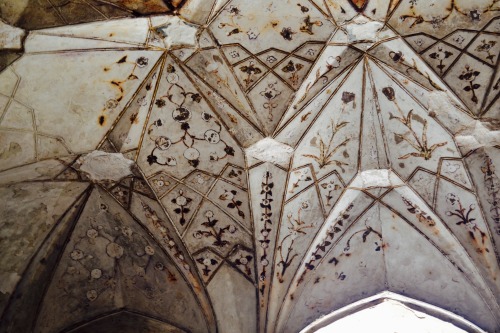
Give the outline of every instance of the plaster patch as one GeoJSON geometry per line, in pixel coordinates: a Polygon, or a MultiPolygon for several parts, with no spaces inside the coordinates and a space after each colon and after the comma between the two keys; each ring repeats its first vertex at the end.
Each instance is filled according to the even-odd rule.
{"type": "Polygon", "coordinates": [[[246,154],[251,157],[258,159],[265,162],[275,163],[280,165],[287,164],[290,158],[293,153],[293,148],[287,145],[270,138],[266,138],[259,141],[245,150],[246,154]]]}
{"type": "Polygon", "coordinates": [[[490,130],[484,126],[482,122],[476,119],[472,124],[462,131],[456,136],[456,140],[460,149],[464,155],[473,150],[482,147],[492,147],[500,144],[500,130],[490,130]]]}
{"type": "Polygon", "coordinates": [[[79,162],[80,166],[79,169],[87,174],[89,178],[97,182],[104,181],[118,181],[127,176],[132,174],[131,168],[134,162],[124,157],[124,155],[120,153],[109,153],[101,151],[94,151],[81,158],[79,162]]]}
{"type": "Polygon", "coordinates": [[[350,187],[359,188],[384,187],[390,187],[395,186],[404,185],[400,178],[388,169],[381,169],[379,170],[367,170],[360,173],[355,179],[352,183],[350,187]]]}
{"type": "Polygon", "coordinates": [[[25,35],[25,31],[22,29],[8,25],[0,20],[0,49],[13,49],[18,50],[22,49],[22,40],[25,35]]]}
{"type": "Polygon", "coordinates": [[[365,17],[360,16],[353,20],[353,22],[346,25],[345,27],[350,42],[369,41],[375,42],[379,40],[379,31],[383,28],[383,24],[381,22],[373,21],[365,17]]]}
{"type": "Polygon", "coordinates": [[[197,28],[187,23],[178,17],[176,16],[168,16],[167,22],[161,26],[156,27],[157,32],[163,37],[163,41],[166,47],[170,48],[173,46],[196,46],[197,42],[197,38],[196,37],[198,30],[197,28]]]}

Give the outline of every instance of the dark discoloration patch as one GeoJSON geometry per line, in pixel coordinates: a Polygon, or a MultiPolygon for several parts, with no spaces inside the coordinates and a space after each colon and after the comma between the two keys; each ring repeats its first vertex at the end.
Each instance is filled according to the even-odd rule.
{"type": "Polygon", "coordinates": [[[15,61],[22,56],[23,52],[11,51],[0,51],[0,72],[3,70],[15,61]]]}
{"type": "Polygon", "coordinates": [[[8,159],[13,156],[17,155],[17,154],[22,152],[22,148],[20,144],[16,142],[11,142],[8,148],[5,148],[0,154],[0,159],[8,159]]]}
{"type": "Polygon", "coordinates": [[[98,117],[98,123],[100,126],[104,126],[106,123],[106,116],[102,115],[98,117]]]}
{"type": "Polygon", "coordinates": [[[21,3],[17,0],[4,0],[0,17],[8,23],[20,27],[31,30],[45,28],[97,21],[101,21],[104,19],[111,19],[142,16],[156,14],[172,14],[183,6],[186,0],[95,0],[90,3],[77,0],[53,0],[49,2],[36,0],[29,0],[26,5],[21,3]]]}

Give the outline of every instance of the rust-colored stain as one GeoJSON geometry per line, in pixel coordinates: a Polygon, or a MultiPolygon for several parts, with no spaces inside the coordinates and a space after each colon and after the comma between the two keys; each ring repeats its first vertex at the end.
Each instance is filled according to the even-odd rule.
{"type": "Polygon", "coordinates": [[[138,0],[121,0],[121,5],[129,9],[140,12],[142,14],[165,13],[169,10],[176,9],[180,5],[181,1],[172,1],[152,0],[148,1],[138,0]]]}
{"type": "Polygon", "coordinates": [[[237,118],[230,114],[228,114],[228,118],[229,117],[231,122],[235,124],[238,124],[238,122],[237,118]]]}
{"type": "Polygon", "coordinates": [[[356,10],[361,12],[362,11],[365,9],[369,1],[370,0],[349,0],[349,1],[351,4],[356,10]]]}
{"type": "Polygon", "coordinates": [[[131,124],[137,124],[138,122],[138,117],[137,119],[138,113],[134,113],[130,116],[129,120],[130,119],[131,124]]]}

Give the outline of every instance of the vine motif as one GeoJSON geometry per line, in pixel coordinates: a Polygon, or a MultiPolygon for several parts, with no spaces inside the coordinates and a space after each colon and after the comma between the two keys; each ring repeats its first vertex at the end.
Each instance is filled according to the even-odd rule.
{"type": "Polygon", "coordinates": [[[287,269],[298,255],[297,253],[293,253],[294,251],[293,246],[297,238],[307,234],[305,230],[311,228],[313,228],[313,224],[306,224],[306,222],[302,220],[301,215],[302,211],[310,209],[310,205],[308,201],[303,201],[297,213],[297,218],[294,218],[292,213],[287,215],[288,227],[288,234],[281,240],[280,244],[277,249],[279,253],[279,258],[280,260],[277,264],[277,266],[281,266],[281,271],[276,273],[277,276],[280,283],[284,283],[284,276],[287,269]]]}
{"type": "Polygon", "coordinates": [[[313,159],[317,162],[320,168],[321,169],[329,165],[335,165],[341,168],[342,172],[346,172],[345,171],[342,166],[346,166],[349,164],[333,158],[340,148],[345,147],[350,140],[350,138],[346,139],[339,144],[334,146],[333,142],[336,136],[340,131],[343,128],[350,123],[346,122],[342,122],[335,124],[332,118],[330,124],[327,128],[331,128],[331,133],[328,142],[325,142],[322,137],[318,134],[313,140],[312,145],[317,147],[319,150],[319,155],[307,154],[303,154],[302,156],[313,159]],[[317,143],[319,139],[319,148],[317,143]]]}
{"type": "Polygon", "coordinates": [[[471,67],[467,65],[466,64],[465,69],[459,77],[460,80],[465,82],[468,84],[462,89],[467,92],[472,92],[472,94],[471,101],[477,104],[478,102],[478,98],[475,91],[481,87],[481,85],[477,83],[475,83],[475,81],[480,74],[480,72],[471,68],[471,67]]]}
{"type": "MultiPolygon", "coordinates": [[[[272,222],[271,218],[272,214],[272,207],[271,205],[273,201],[272,197],[273,195],[272,190],[274,186],[272,179],[272,175],[270,172],[266,171],[263,176],[261,186],[261,190],[260,194],[262,197],[260,205],[261,209],[261,217],[260,221],[263,223],[263,227],[260,231],[261,237],[259,240],[259,242],[263,250],[263,254],[260,258],[260,263],[262,267],[262,271],[259,278],[260,282],[264,282],[267,276],[267,266],[269,265],[268,254],[268,249],[270,242],[270,234],[272,230],[272,222]]],[[[262,283],[260,289],[261,295],[264,295],[265,287],[265,283],[262,283]]]]}
{"type": "Polygon", "coordinates": [[[444,90],[436,84],[430,77],[428,73],[423,73],[418,67],[415,59],[412,59],[412,64],[410,65],[405,63],[406,60],[404,55],[401,51],[395,52],[396,51],[391,51],[390,50],[389,55],[393,62],[402,66],[406,68],[405,72],[409,75],[411,70],[415,71],[417,73],[427,79],[430,85],[437,90],[442,91],[444,90]]]}
{"type": "Polygon", "coordinates": [[[398,158],[401,159],[406,159],[410,157],[420,157],[428,160],[432,158],[432,154],[437,148],[445,146],[447,142],[432,144],[429,148],[427,138],[427,132],[428,124],[427,120],[423,120],[423,127],[421,137],[418,136],[412,125],[412,121],[415,117],[412,110],[405,116],[395,98],[395,90],[391,87],[386,87],[382,89],[382,91],[386,98],[394,104],[400,115],[400,117],[392,116],[392,119],[395,119],[402,123],[409,130],[413,137],[414,141],[408,138],[406,134],[396,134],[396,137],[409,143],[417,152],[408,153],[398,158]]]}
{"type": "Polygon", "coordinates": [[[346,244],[346,246],[344,249],[346,256],[350,256],[349,252],[351,248],[350,243],[354,237],[355,236],[362,233],[362,239],[363,243],[366,243],[367,239],[368,236],[372,233],[373,233],[378,236],[380,243],[379,245],[379,242],[374,242],[375,247],[375,251],[378,252],[383,248],[382,238],[382,234],[371,227],[365,225],[366,228],[358,231],[351,235],[346,244]]]}
{"type": "Polygon", "coordinates": [[[322,259],[324,254],[327,252],[327,248],[332,245],[332,242],[336,234],[342,232],[342,229],[350,216],[350,212],[354,206],[351,202],[347,208],[342,211],[336,219],[329,227],[326,231],[326,237],[317,245],[315,250],[309,260],[309,261],[305,263],[305,269],[298,281],[297,284],[298,285],[304,281],[305,276],[307,272],[315,268],[315,262],[322,259]]]}
{"type": "Polygon", "coordinates": [[[314,81],[308,83],[303,94],[298,101],[297,105],[294,105],[294,109],[298,109],[298,103],[302,103],[307,97],[312,87],[316,85],[320,80],[323,85],[325,85],[328,83],[329,79],[327,75],[329,72],[340,67],[343,59],[339,56],[333,57],[334,56],[329,56],[326,61],[326,68],[323,74],[320,66],[316,71],[314,81]]]}
{"type": "MultiPolygon", "coordinates": [[[[456,209],[446,211],[446,216],[459,218],[457,223],[456,221],[456,225],[462,225],[468,230],[469,236],[473,239],[471,240],[477,241],[476,234],[479,234],[483,245],[484,245],[487,237],[486,233],[481,230],[474,221],[477,219],[471,216],[471,215],[475,209],[475,205],[472,204],[467,208],[463,206],[460,199],[456,194],[452,193],[448,193],[446,197],[447,202],[456,209]]],[[[488,248],[484,248],[485,252],[489,252],[488,248]]],[[[478,251],[483,252],[479,248],[478,251]]]]}
{"type": "Polygon", "coordinates": [[[162,242],[165,244],[166,248],[181,265],[186,271],[190,271],[190,266],[185,259],[183,254],[178,245],[176,244],[175,239],[171,236],[172,232],[164,225],[165,223],[160,219],[155,211],[148,205],[141,200],[141,205],[142,205],[145,216],[156,230],[160,232],[162,242]]]}
{"type": "MultiPolygon", "coordinates": [[[[342,254],[340,255],[348,257],[352,254],[349,252],[351,249],[351,242],[354,237],[362,233],[361,237],[363,242],[366,243],[369,235],[373,234],[377,236],[378,240],[374,242],[375,248],[376,253],[380,251],[384,248],[383,238],[381,233],[371,227],[366,225],[366,220],[365,222],[365,229],[360,230],[352,234],[347,241],[342,254]]],[[[340,262],[337,257],[333,257],[327,262],[336,266],[340,262]]],[[[340,280],[344,280],[347,277],[341,272],[338,277],[340,280]]]]}
{"type": "Polygon", "coordinates": [[[410,213],[415,215],[417,217],[418,221],[431,227],[435,226],[436,224],[432,217],[430,216],[417,205],[415,204],[410,200],[402,196],[402,200],[407,207],[407,209],[410,213]]]}
{"type": "Polygon", "coordinates": [[[451,1],[448,7],[446,8],[447,12],[444,16],[441,17],[433,16],[432,19],[426,19],[421,15],[417,15],[414,9],[417,4],[418,0],[409,0],[410,6],[411,11],[412,9],[412,14],[409,14],[400,16],[400,20],[404,21],[408,19],[413,20],[412,24],[409,26],[412,28],[423,23],[428,23],[432,24],[435,28],[437,27],[450,17],[453,12],[456,12],[465,17],[468,17],[472,22],[480,20],[480,15],[489,12],[499,10],[495,7],[499,0],[495,0],[487,7],[481,10],[476,9],[468,11],[463,10],[457,5],[456,1],[451,1]]]}
{"type": "Polygon", "coordinates": [[[233,234],[237,231],[236,227],[233,225],[229,225],[222,227],[217,226],[218,220],[214,218],[214,212],[209,210],[205,213],[206,221],[201,224],[208,230],[198,230],[193,233],[193,236],[197,239],[208,238],[212,238],[214,240],[213,245],[221,248],[226,246],[231,243],[228,241],[223,239],[226,232],[233,234]]]}
{"type": "Polygon", "coordinates": [[[211,115],[205,112],[201,112],[201,119],[206,122],[215,124],[216,127],[205,131],[202,135],[196,135],[192,133],[189,122],[192,117],[192,111],[184,106],[188,98],[193,102],[200,103],[202,99],[199,93],[187,92],[179,83],[179,77],[174,67],[170,64],[167,69],[167,81],[170,85],[165,94],[156,100],[156,105],[160,108],[166,107],[166,99],[176,106],[172,113],[172,119],[180,124],[180,128],[183,133],[177,140],[173,140],[169,137],[162,135],[154,137],[150,135],[156,130],[160,130],[164,124],[160,119],[156,120],[149,126],[148,133],[151,140],[155,142],[155,146],[147,157],[147,160],[150,165],[155,164],[166,166],[177,166],[177,158],[166,155],[168,150],[173,146],[180,145],[185,147],[183,156],[193,168],[197,168],[200,162],[200,151],[197,145],[201,142],[206,142],[217,147],[224,146],[222,155],[215,152],[210,153],[210,161],[217,161],[226,158],[235,154],[234,148],[228,145],[221,137],[222,124],[211,115]]]}
{"type": "Polygon", "coordinates": [[[230,18],[230,22],[223,22],[219,23],[218,28],[221,29],[228,29],[226,33],[227,36],[231,36],[236,34],[245,33],[249,40],[254,40],[258,38],[260,34],[256,29],[244,29],[243,27],[236,23],[235,19],[242,17],[240,9],[233,5],[231,5],[223,10],[228,13],[230,18]]]}
{"type": "Polygon", "coordinates": [[[262,91],[259,94],[265,98],[268,101],[263,104],[264,109],[268,110],[268,119],[269,121],[273,121],[274,116],[273,115],[273,111],[278,107],[278,103],[274,101],[282,92],[276,89],[276,87],[278,84],[277,80],[276,82],[268,83],[268,84],[266,88],[262,91]]]}
{"type": "MultiPolygon", "coordinates": [[[[258,38],[260,34],[257,29],[254,28],[246,29],[237,23],[236,20],[242,18],[241,10],[237,6],[230,5],[223,10],[228,13],[229,19],[225,22],[219,23],[218,28],[226,31],[226,35],[229,36],[246,33],[249,39],[253,40],[258,38]]],[[[298,4],[300,10],[305,16],[300,24],[299,29],[300,32],[310,35],[314,35],[313,29],[315,26],[319,27],[323,25],[323,22],[319,20],[313,21],[309,15],[305,15],[309,10],[308,7],[298,4]]],[[[293,31],[291,27],[283,27],[279,33],[285,40],[289,41],[293,40],[293,35],[299,32],[293,31]]],[[[272,24],[272,28],[276,27],[277,24],[272,24]]]]}
{"type": "Polygon", "coordinates": [[[237,18],[241,17],[240,10],[239,8],[233,5],[231,5],[225,9],[224,10],[229,13],[230,21],[232,22],[227,22],[225,23],[221,22],[218,26],[219,29],[229,28],[231,30],[227,31],[226,35],[229,36],[240,33],[244,31],[239,25],[235,23],[235,18],[237,18]]]}
{"type": "Polygon", "coordinates": [[[496,224],[495,229],[496,234],[500,236],[500,199],[499,195],[500,189],[500,182],[495,172],[495,167],[490,157],[486,157],[486,159],[483,167],[481,167],[481,170],[484,175],[484,179],[486,187],[487,192],[489,196],[488,202],[491,206],[490,211],[489,211],[494,222],[496,224]]]}
{"type": "Polygon", "coordinates": [[[244,212],[239,208],[243,205],[242,201],[236,199],[235,196],[237,195],[237,191],[235,190],[224,190],[224,191],[219,197],[220,200],[225,201],[230,201],[227,205],[228,208],[232,209],[236,209],[237,211],[238,216],[245,218],[244,212]]]}
{"type": "MultiPolygon", "coordinates": [[[[118,80],[113,80],[110,82],[119,92],[119,96],[115,99],[109,100],[106,104],[106,108],[112,108],[116,107],[118,103],[122,100],[124,96],[124,91],[123,86],[127,81],[136,80],[140,79],[135,74],[135,70],[138,68],[143,68],[147,66],[149,62],[149,59],[143,56],[138,58],[133,62],[128,61],[128,57],[129,56],[125,55],[117,61],[113,65],[117,64],[120,65],[128,64],[133,66],[131,71],[125,80],[120,81],[118,80]]],[[[112,69],[106,66],[103,71],[107,72],[112,69]]]]}
{"type": "MultiPolygon", "coordinates": [[[[125,91],[123,87],[124,84],[129,81],[137,80],[139,79],[135,72],[137,68],[143,68],[147,66],[149,62],[149,59],[145,57],[139,57],[133,62],[128,61],[128,56],[127,54],[111,65],[112,66],[118,65],[119,66],[126,64],[133,65],[132,69],[126,79],[118,80],[120,79],[114,79],[109,82],[114,89],[118,90],[118,95],[114,98],[112,98],[106,101],[100,115],[98,117],[97,121],[100,126],[105,126],[107,119],[106,112],[112,112],[118,107],[119,103],[124,97],[125,91]]],[[[104,67],[104,72],[108,72],[112,69],[109,67],[104,67]]],[[[149,86],[145,86],[147,90],[150,90],[149,86]]],[[[141,99],[139,99],[137,103],[141,103],[141,99]]],[[[146,101],[142,99],[142,104],[146,101]]],[[[153,76],[156,76],[156,72],[153,76]]]]}

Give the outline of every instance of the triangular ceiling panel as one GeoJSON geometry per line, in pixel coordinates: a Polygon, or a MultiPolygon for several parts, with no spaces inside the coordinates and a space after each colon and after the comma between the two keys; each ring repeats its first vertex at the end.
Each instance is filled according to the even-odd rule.
{"type": "Polygon", "coordinates": [[[197,304],[196,299],[172,261],[149,235],[134,221],[132,217],[103,191],[96,189],[90,196],[65,249],[60,262],[55,270],[52,282],[46,293],[39,318],[39,331],[50,331],[73,323],[82,316],[78,311],[85,311],[93,316],[125,306],[132,310],[151,313],[180,325],[184,324],[182,318],[185,311],[190,311],[191,323],[189,330],[196,330],[203,326],[203,313],[197,304]],[[161,315],[161,307],[170,307],[168,316],[161,315]],[[53,319],[65,317],[64,321],[53,319]],[[60,301],[53,303],[54,297],[60,301]]]}

